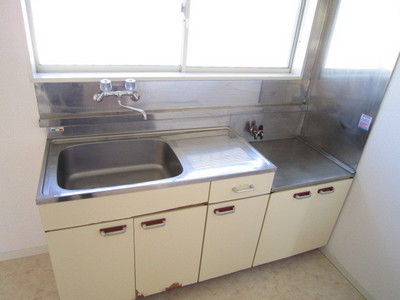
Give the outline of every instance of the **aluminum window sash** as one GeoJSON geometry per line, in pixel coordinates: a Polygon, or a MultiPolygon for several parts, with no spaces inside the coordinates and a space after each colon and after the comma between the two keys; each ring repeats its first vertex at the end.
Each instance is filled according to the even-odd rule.
{"type": "Polygon", "coordinates": [[[182,5],[182,11],[184,20],[183,21],[183,39],[182,43],[181,64],[181,72],[185,72],[187,71],[186,66],[187,68],[187,57],[188,43],[189,33],[190,13],[190,4],[191,4],[190,0],[183,0],[182,5]]]}
{"type": "Polygon", "coordinates": [[[288,68],[261,68],[239,67],[198,67],[186,66],[186,69],[185,67],[187,73],[289,73],[292,71],[288,68]]]}
{"type": "Polygon", "coordinates": [[[59,73],[82,72],[137,72],[181,72],[181,66],[148,66],[120,65],[36,65],[36,69],[38,73],[59,73]]]}
{"type": "Polygon", "coordinates": [[[302,0],[300,6],[299,12],[298,13],[297,22],[292,41],[292,46],[291,53],[289,58],[288,67],[291,71],[292,68],[295,56],[299,38],[300,36],[300,30],[303,23],[303,19],[307,0],[302,0]]]}
{"type": "Polygon", "coordinates": [[[31,52],[30,54],[33,61],[31,63],[33,67],[35,72],[38,72],[38,65],[39,59],[37,46],[35,33],[33,20],[32,7],[30,1],[31,0],[22,0],[22,2],[23,10],[25,6],[25,17],[28,24],[26,25],[25,26],[27,34],[28,42],[29,46],[27,47],[31,48],[31,52]]]}

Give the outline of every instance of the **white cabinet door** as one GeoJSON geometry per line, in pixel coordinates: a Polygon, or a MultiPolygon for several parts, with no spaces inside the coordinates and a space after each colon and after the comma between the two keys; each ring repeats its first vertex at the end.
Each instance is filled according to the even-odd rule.
{"type": "Polygon", "coordinates": [[[302,233],[301,235],[302,247],[299,247],[298,251],[302,252],[321,247],[327,244],[336,222],[351,185],[352,179],[318,185],[313,187],[313,197],[311,198],[311,202],[304,221],[302,233]]]}
{"type": "Polygon", "coordinates": [[[133,234],[133,219],[122,220],[56,231],[48,232],[46,234],[51,259],[60,297],[61,300],[91,300],[108,299],[129,300],[135,298],[134,257],[133,234]]]}
{"type": "Polygon", "coordinates": [[[310,204],[311,188],[298,189],[274,193],[271,195],[268,207],[255,258],[254,265],[257,265],[291,256],[296,253],[302,231],[302,226],[310,204]]]}
{"type": "Polygon", "coordinates": [[[284,258],[323,246],[327,243],[331,234],[353,179],[348,179],[340,181],[274,193],[271,196],[253,265],[258,265],[284,258]]]}
{"type": "Polygon", "coordinates": [[[251,267],[264,217],[269,195],[255,197],[209,205],[208,211],[206,228],[200,274],[199,280],[201,281],[230,273],[251,267]]]}
{"type": "Polygon", "coordinates": [[[135,233],[136,288],[137,290],[137,296],[145,296],[167,290],[197,282],[200,263],[202,245],[207,207],[204,205],[195,207],[154,214],[134,219],[135,233]]]}

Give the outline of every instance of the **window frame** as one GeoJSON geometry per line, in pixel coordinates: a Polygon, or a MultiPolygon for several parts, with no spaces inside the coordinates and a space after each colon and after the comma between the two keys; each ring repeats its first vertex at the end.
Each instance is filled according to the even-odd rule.
{"type": "MultiPolygon", "coordinates": [[[[33,27],[32,13],[30,0],[22,0],[24,13],[25,23],[30,53],[33,76],[40,81],[54,78],[58,81],[68,77],[85,78],[89,77],[94,78],[100,78],[104,75],[110,75],[107,77],[116,78],[121,77],[125,74],[132,75],[139,79],[186,79],[243,79],[294,78],[298,78],[302,77],[304,67],[306,63],[306,53],[308,50],[310,40],[315,39],[312,35],[313,23],[318,11],[318,5],[321,0],[301,0],[301,5],[298,16],[296,28],[294,34],[288,68],[222,67],[192,67],[186,65],[188,37],[188,28],[187,23],[183,20],[183,41],[182,46],[181,65],[177,66],[162,66],[106,65],[40,65],[39,62],[33,27]]],[[[183,0],[187,8],[184,17],[186,19],[190,17],[190,0],[183,0]]]]}

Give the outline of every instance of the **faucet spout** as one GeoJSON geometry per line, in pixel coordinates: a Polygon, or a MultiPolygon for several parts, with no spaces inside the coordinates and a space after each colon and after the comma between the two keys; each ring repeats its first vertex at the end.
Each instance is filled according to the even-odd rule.
{"type": "Polygon", "coordinates": [[[118,99],[118,103],[121,107],[134,111],[141,113],[143,116],[144,120],[147,120],[147,115],[145,111],[141,109],[126,105],[125,105],[121,103],[121,99],[118,99]]]}

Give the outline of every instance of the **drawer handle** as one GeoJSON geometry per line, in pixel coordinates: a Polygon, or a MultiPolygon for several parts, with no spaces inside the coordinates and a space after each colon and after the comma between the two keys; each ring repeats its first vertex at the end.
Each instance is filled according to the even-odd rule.
{"type": "Polygon", "coordinates": [[[226,207],[214,209],[214,214],[219,215],[217,216],[224,215],[234,213],[235,213],[235,206],[230,206],[226,207]]]}
{"type": "Polygon", "coordinates": [[[330,187],[322,188],[318,190],[318,194],[321,194],[322,195],[334,193],[335,190],[333,186],[330,187]]]}
{"type": "Polygon", "coordinates": [[[297,193],[293,195],[294,198],[299,199],[303,199],[311,197],[311,193],[310,191],[306,191],[306,192],[297,193]]]}
{"type": "Polygon", "coordinates": [[[116,226],[107,228],[103,228],[99,230],[100,234],[104,237],[120,234],[125,233],[127,229],[127,225],[119,225],[121,226],[116,226]]]}
{"type": "Polygon", "coordinates": [[[144,229],[150,229],[162,227],[166,225],[166,219],[164,218],[160,219],[159,219],[148,221],[146,221],[141,223],[141,227],[144,229]]]}
{"type": "Polygon", "coordinates": [[[240,193],[247,192],[255,191],[255,186],[253,184],[249,184],[251,185],[247,185],[244,189],[243,187],[245,186],[237,186],[232,188],[232,191],[236,193],[240,193]]]}

